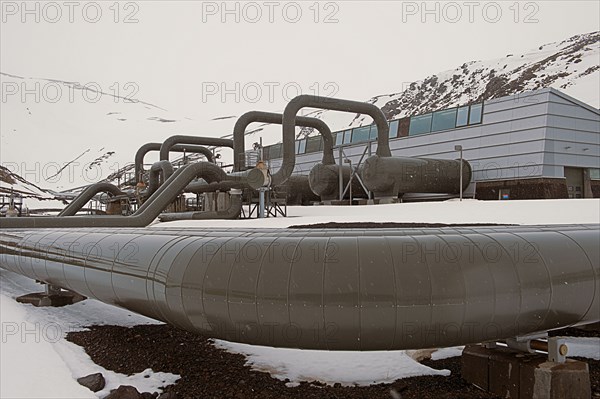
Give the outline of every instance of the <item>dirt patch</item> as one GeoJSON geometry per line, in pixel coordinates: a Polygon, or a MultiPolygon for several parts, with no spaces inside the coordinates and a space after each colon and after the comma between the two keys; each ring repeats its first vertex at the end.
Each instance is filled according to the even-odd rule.
{"type": "Polygon", "coordinates": [[[182,375],[178,383],[167,388],[166,392],[175,392],[178,398],[267,398],[296,398],[300,399],[321,398],[393,398],[400,397],[404,399],[473,398],[497,398],[495,396],[482,391],[463,380],[460,375],[460,357],[434,361],[429,360],[422,362],[432,368],[452,370],[451,376],[433,376],[415,377],[399,380],[391,384],[383,384],[361,387],[326,386],[319,383],[303,383],[295,387],[286,387],[285,382],[273,378],[267,373],[254,371],[245,365],[245,357],[215,348],[206,337],[177,329],[167,325],[141,325],[131,328],[116,326],[91,326],[89,331],[73,332],[68,334],[67,339],[83,347],[95,363],[114,371],[126,374],[139,373],[147,368],[182,375]]]}

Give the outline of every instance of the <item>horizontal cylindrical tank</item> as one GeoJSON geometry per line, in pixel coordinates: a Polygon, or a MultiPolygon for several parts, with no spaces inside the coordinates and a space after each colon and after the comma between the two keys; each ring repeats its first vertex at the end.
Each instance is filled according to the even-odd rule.
{"type": "MultiPolygon", "coordinates": [[[[388,197],[394,197],[408,193],[443,193],[458,194],[460,190],[460,160],[450,160],[402,157],[382,157],[375,155],[366,160],[361,172],[366,187],[375,194],[375,198],[388,197]]],[[[472,169],[469,163],[463,159],[463,190],[467,188],[471,180],[472,174],[472,169]]]]}
{"type": "Polygon", "coordinates": [[[287,205],[309,205],[313,202],[319,201],[319,197],[312,192],[309,183],[309,177],[305,175],[293,175],[288,178],[284,184],[273,188],[277,192],[285,193],[287,201],[287,205]]]}
{"type": "MultiPolygon", "coordinates": [[[[335,200],[339,200],[339,182],[340,166],[335,164],[331,165],[325,165],[321,163],[316,163],[309,173],[309,182],[311,190],[324,201],[335,200]]],[[[352,183],[352,194],[353,198],[361,197],[366,199],[367,195],[362,186],[355,176],[352,183]]],[[[341,169],[343,180],[343,189],[348,184],[352,171],[350,165],[342,165],[341,169]]],[[[347,190],[344,198],[350,198],[350,190],[347,190]]]]}

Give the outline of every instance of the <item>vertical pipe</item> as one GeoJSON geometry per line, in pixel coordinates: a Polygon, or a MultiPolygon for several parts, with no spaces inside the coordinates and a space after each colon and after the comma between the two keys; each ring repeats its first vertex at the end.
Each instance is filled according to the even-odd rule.
{"type": "Polygon", "coordinates": [[[343,198],[343,169],[342,165],[343,161],[343,151],[341,145],[339,148],[339,165],[338,169],[339,175],[339,200],[341,201],[343,198]]]}
{"type": "Polygon", "coordinates": [[[265,189],[261,187],[259,190],[259,207],[258,218],[264,218],[265,208],[265,189]]]}
{"type": "Polygon", "coordinates": [[[460,201],[462,201],[463,197],[463,151],[461,146],[460,155],[460,197],[460,201]]]}

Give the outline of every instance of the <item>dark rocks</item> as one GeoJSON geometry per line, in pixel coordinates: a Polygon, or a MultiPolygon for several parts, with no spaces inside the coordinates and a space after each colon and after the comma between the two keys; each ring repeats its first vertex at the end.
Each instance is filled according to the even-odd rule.
{"type": "Polygon", "coordinates": [[[93,392],[97,392],[102,390],[105,386],[105,379],[101,373],[97,373],[89,375],[77,379],[77,382],[81,385],[88,388],[93,392]]]}
{"type": "Polygon", "coordinates": [[[129,386],[123,385],[111,391],[109,395],[103,399],[145,399],[134,386],[129,386]]]}

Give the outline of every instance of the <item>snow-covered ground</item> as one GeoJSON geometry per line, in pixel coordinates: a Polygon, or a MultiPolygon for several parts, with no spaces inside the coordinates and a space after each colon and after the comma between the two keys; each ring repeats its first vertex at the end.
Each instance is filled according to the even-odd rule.
{"type": "Polygon", "coordinates": [[[216,346],[231,352],[247,355],[247,364],[256,370],[270,373],[272,377],[282,380],[289,379],[287,386],[295,386],[304,381],[318,381],[328,384],[340,383],[345,386],[363,386],[381,383],[391,383],[397,379],[425,375],[450,375],[450,370],[436,370],[419,363],[405,351],[373,351],[369,352],[341,351],[334,352],[314,350],[301,350],[281,348],[261,347],[218,340],[214,340],[216,346]]]}
{"type": "MultiPolygon", "coordinates": [[[[15,302],[15,297],[26,293],[40,291],[42,287],[24,277],[0,269],[0,297],[2,330],[0,380],[1,398],[79,398],[98,397],[76,384],[75,378],[101,371],[107,378],[107,387],[97,396],[101,397],[120,384],[134,385],[141,391],[155,391],[159,387],[175,382],[179,376],[148,371],[130,377],[105,370],[94,364],[82,349],[64,340],[65,333],[93,324],[109,324],[125,326],[158,322],[91,299],[63,308],[37,308],[15,302]]],[[[278,227],[335,221],[342,222],[411,222],[456,223],[556,224],[569,223],[600,223],[600,199],[578,199],[573,200],[485,201],[471,200],[367,206],[338,207],[332,206],[288,207],[288,218],[218,221],[186,221],[156,224],[153,226],[220,227],[278,227]]],[[[249,365],[282,380],[289,379],[292,386],[302,381],[318,380],[330,384],[338,382],[347,385],[370,385],[418,375],[448,375],[448,370],[434,370],[417,362],[419,351],[382,351],[366,353],[313,351],[259,347],[216,340],[214,345],[232,352],[244,354],[249,365]]],[[[577,338],[570,345],[570,355],[600,359],[600,338],[577,338]]],[[[460,355],[461,347],[441,349],[430,354],[434,360],[460,355]]]]}
{"type": "Polygon", "coordinates": [[[19,275],[0,269],[0,319],[2,331],[0,346],[0,398],[6,399],[27,398],[57,398],[66,399],[101,398],[120,385],[133,385],[141,392],[160,391],[159,387],[170,385],[180,378],[176,375],[148,370],[129,376],[107,370],[95,364],[81,347],[67,341],[64,337],[68,332],[82,330],[84,326],[105,324],[110,325],[132,326],[159,322],[91,299],[70,306],[59,308],[37,308],[31,305],[17,303],[14,298],[26,293],[42,291],[42,287],[31,280],[19,275]],[[95,394],[77,383],[76,379],[97,372],[102,373],[106,380],[105,388],[95,394]]]}
{"type": "Polygon", "coordinates": [[[600,223],[600,199],[579,199],[486,201],[465,199],[463,201],[455,200],[436,202],[409,203],[369,206],[291,206],[287,208],[288,217],[240,220],[181,221],[155,224],[151,227],[163,227],[167,225],[171,227],[287,227],[294,225],[300,225],[331,222],[402,222],[459,224],[482,223],[515,224],[561,224],[584,223],[600,223]]]}

